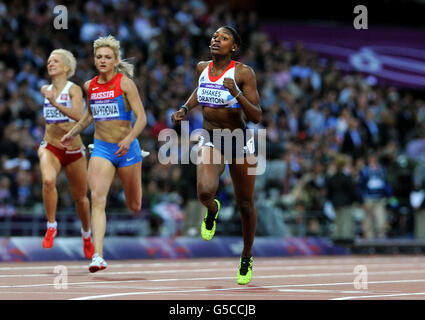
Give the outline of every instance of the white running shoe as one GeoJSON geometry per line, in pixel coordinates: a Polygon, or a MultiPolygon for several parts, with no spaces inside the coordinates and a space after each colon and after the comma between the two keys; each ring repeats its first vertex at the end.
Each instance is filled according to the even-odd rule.
{"type": "Polygon", "coordinates": [[[89,271],[92,273],[96,272],[100,270],[103,270],[107,268],[107,264],[105,260],[96,253],[93,255],[91,264],[89,266],[89,271]]]}
{"type": "Polygon", "coordinates": [[[150,155],[150,152],[146,151],[142,149],[141,152],[142,157],[146,157],[150,155]]]}

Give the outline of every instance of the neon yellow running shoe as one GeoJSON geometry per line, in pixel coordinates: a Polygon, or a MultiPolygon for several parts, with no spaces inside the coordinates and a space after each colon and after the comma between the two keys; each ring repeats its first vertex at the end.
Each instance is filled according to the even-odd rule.
{"type": "Polygon", "coordinates": [[[253,258],[252,256],[250,257],[241,257],[240,259],[240,263],[238,268],[237,279],[237,283],[241,285],[244,285],[249,283],[252,279],[253,258]]]}
{"type": "Polygon", "coordinates": [[[216,198],[215,201],[217,204],[218,209],[213,221],[211,218],[208,218],[208,209],[201,225],[201,235],[203,239],[208,241],[212,239],[215,233],[216,229],[216,221],[218,217],[220,209],[220,203],[216,198]]]}

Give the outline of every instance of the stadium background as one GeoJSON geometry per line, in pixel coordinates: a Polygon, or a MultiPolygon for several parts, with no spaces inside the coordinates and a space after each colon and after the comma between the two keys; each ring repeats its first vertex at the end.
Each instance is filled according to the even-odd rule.
{"type": "MultiPolygon", "coordinates": [[[[267,128],[267,173],[256,178],[256,205],[258,212],[257,237],[315,237],[332,239],[335,218],[326,198],[326,179],[333,173],[336,154],[346,154],[351,160],[350,174],[358,183],[359,192],[366,195],[361,173],[371,156],[377,156],[385,174],[386,185],[384,199],[388,229],[382,239],[420,239],[425,237],[424,205],[417,203],[425,189],[425,107],[423,90],[425,82],[425,47],[420,43],[425,37],[423,21],[418,17],[425,7],[423,1],[378,1],[368,4],[369,30],[354,30],[353,25],[355,3],[335,4],[307,4],[301,1],[281,10],[257,1],[135,1],[93,0],[89,1],[22,1],[0,2],[0,237],[41,236],[45,233],[45,219],[41,195],[41,179],[37,156],[37,148],[43,136],[42,97],[38,89],[48,81],[45,64],[48,55],[53,49],[62,47],[72,51],[78,59],[77,73],[71,80],[80,85],[95,75],[92,54],[92,42],[99,36],[113,34],[121,41],[123,56],[135,64],[135,77],[148,117],[148,124],[139,139],[142,147],[152,154],[143,161],[143,208],[136,216],[127,209],[119,180],[114,182],[109,195],[107,236],[149,237],[154,236],[199,238],[199,225],[203,212],[196,198],[196,170],[194,165],[161,165],[157,160],[159,130],[171,127],[170,114],[186,100],[196,85],[195,66],[198,60],[209,60],[208,44],[211,35],[219,25],[234,25],[239,31],[244,42],[237,59],[255,69],[263,112],[263,121],[252,129],[267,128]],[[379,44],[386,50],[369,53],[379,67],[373,69],[353,63],[352,56],[371,44],[379,44]],[[54,30],[53,25],[53,9],[59,3],[68,8],[68,29],[54,30]],[[347,127],[357,126],[360,140],[355,148],[348,140],[347,127]],[[342,53],[337,55],[323,49],[330,45],[343,50],[349,48],[353,54],[342,53]]],[[[241,236],[240,221],[233,197],[233,187],[226,171],[221,180],[218,194],[223,208],[217,231],[218,237],[241,236]]],[[[74,209],[65,177],[62,173],[58,178],[58,218],[60,237],[79,236],[80,223],[74,209]]],[[[355,205],[353,213],[356,227],[355,239],[367,239],[363,226],[365,213],[361,205],[355,205]]],[[[202,127],[201,111],[190,113],[191,130],[202,127]]],[[[92,126],[84,132],[83,138],[86,145],[93,141],[92,126]]]]}

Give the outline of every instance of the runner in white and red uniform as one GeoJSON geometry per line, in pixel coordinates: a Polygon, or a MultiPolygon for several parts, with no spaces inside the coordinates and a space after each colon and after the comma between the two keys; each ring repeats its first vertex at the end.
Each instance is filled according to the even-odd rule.
{"type": "Polygon", "coordinates": [[[87,164],[82,140],[79,136],[68,149],[60,145],[60,140],[65,133],[69,131],[82,116],[84,109],[81,88],[67,79],[75,73],[76,61],[71,52],[63,49],[56,49],[50,55],[47,62],[48,73],[52,80],[52,84],[41,87],[41,93],[45,96],[43,111],[46,125],[44,138],[40,145],[38,152],[42,177],[42,192],[47,222],[47,230],[42,245],[46,249],[53,247],[54,239],[58,233],[56,214],[58,195],[56,188],[56,178],[62,168],[63,168],[68,179],[76,210],[82,223],[81,231],[84,245],[84,254],[87,259],[91,259],[94,252],[94,247],[91,240],[90,219],[90,207],[87,195],[87,164]]]}
{"type": "Polygon", "coordinates": [[[235,29],[229,26],[224,26],[216,30],[212,36],[210,43],[211,61],[202,61],[197,64],[198,85],[184,105],[172,115],[172,121],[176,124],[185,118],[187,112],[200,105],[203,113],[203,132],[199,144],[200,150],[199,154],[200,160],[197,165],[197,181],[198,199],[206,208],[204,219],[201,225],[201,237],[208,241],[212,239],[216,230],[216,223],[220,210],[220,201],[215,198],[219,183],[220,177],[224,170],[227,161],[234,188],[236,201],[241,217],[244,245],[237,274],[237,283],[243,285],[248,284],[252,278],[252,268],[253,264],[252,249],[255,234],[257,215],[254,203],[254,197],[255,175],[248,174],[249,169],[255,169],[255,151],[253,138],[249,136],[250,132],[246,130],[246,123],[250,121],[257,123],[261,121],[262,114],[259,96],[257,89],[255,73],[249,66],[233,60],[233,56],[242,43],[240,37],[235,29]],[[230,143],[226,143],[226,132],[236,133],[236,143],[231,136],[230,143]]]}

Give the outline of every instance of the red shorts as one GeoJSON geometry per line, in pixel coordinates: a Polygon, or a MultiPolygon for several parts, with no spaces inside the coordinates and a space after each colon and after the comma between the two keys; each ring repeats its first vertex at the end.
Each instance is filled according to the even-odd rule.
{"type": "Polygon", "coordinates": [[[83,145],[80,149],[68,150],[63,150],[56,147],[50,144],[45,141],[43,141],[40,146],[45,148],[53,153],[59,160],[62,166],[64,167],[75,161],[79,159],[85,155],[84,147],[83,145]]]}

